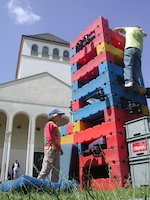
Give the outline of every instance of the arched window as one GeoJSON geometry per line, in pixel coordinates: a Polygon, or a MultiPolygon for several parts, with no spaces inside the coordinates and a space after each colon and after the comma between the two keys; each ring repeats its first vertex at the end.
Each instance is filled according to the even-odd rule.
{"type": "Polygon", "coordinates": [[[68,58],[69,58],[69,53],[66,49],[63,53],[63,57],[68,58]]]}
{"type": "Polygon", "coordinates": [[[42,57],[49,57],[49,50],[47,46],[44,46],[42,49],[42,57]]]}
{"type": "Polygon", "coordinates": [[[44,46],[42,50],[43,55],[44,54],[48,54],[49,50],[48,51],[48,47],[44,46]]]}
{"type": "Polygon", "coordinates": [[[34,45],[32,45],[31,51],[31,55],[38,56],[38,47],[35,43],[34,45]]]}
{"type": "Polygon", "coordinates": [[[56,48],[54,48],[53,51],[53,59],[55,59],[59,60],[59,50],[56,48]]]}
{"type": "Polygon", "coordinates": [[[65,50],[63,53],[63,61],[69,61],[69,51],[65,50]]]}
{"type": "Polygon", "coordinates": [[[59,56],[59,50],[55,48],[54,50],[53,48],[53,55],[55,56],[59,56]]]}

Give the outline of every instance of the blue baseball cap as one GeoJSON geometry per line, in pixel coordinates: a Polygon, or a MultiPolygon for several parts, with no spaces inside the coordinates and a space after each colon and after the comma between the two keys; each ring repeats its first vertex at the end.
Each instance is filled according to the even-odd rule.
{"type": "Polygon", "coordinates": [[[56,116],[60,114],[61,115],[65,115],[65,113],[57,109],[53,109],[55,110],[50,111],[49,116],[52,117],[56,116]]]}

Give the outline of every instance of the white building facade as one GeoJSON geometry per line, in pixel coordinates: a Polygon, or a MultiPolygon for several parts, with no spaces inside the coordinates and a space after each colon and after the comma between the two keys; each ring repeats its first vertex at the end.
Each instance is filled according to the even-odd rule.
{"type": "Polygon", "coordinates": [[[67,124],[71,120],[70,109],[69,109],[71,98],[71,90],[69,54],[69,43],[57,37],[50,34],[40,34],[42,35],[30,36],[22,36],[16,73],[16,80],[6,83],[0,84],[0,155],[1,177],[2,180],[7,180],[8,176],[8,172],[11,173],[11,167],[16,158],[20,164],[20,174],[24,174],[32,176],[35,169],[34,163],[39,161],[35,160],[35,155],[43,151],[43,133],[44,127],[47,121],[49,111],[55,108],[62,110],[66,114],[63,118],[61,125],[67,124]]]}
{"type": "Polygon", "coordinates": [[[26,36],[22,36],[21,44],[18,61],[16,76],[17,79],[26,77],[44,72],[47,72],[52,75],[56,77],[69,85],[71,85],[70,67],[69,56],[69,43],[50,34],[40,34],[42,35],[26,36]]]}

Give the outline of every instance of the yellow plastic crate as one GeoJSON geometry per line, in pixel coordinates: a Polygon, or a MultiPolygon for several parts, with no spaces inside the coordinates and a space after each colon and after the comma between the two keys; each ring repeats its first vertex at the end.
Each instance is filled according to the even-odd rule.
{"type": "Polygon", "coordinates": [[[142,113],[147,116],[150,116],[148,106],[147,105],[143,105],[142,103],[142,113]]]}
{"type": "Polygon", "coordinates": [[[117,48],[112,45],[105,42],[102,42],[101,44],[96,47],[97,55],[101,54],[104,50],[105,51],[109,52],[114,55],[118,56],[119,58],[123,59],[124,53],[121,49],[117,48]]]}
{"type": "Polygon", "coordinates": [[[90,127],[90,123],[81,121],[76,121],[78,122],[74,122],[73,125],[73,133],[76,133],[80,131],[85,130],[85,129],[90,127]]]}
{"type": "Polygon", "coordinates": [[[64,144],[74,144],[74,134],[71,134],[63,136],[61,138],[61,142],[62,146],[64,144]]]}

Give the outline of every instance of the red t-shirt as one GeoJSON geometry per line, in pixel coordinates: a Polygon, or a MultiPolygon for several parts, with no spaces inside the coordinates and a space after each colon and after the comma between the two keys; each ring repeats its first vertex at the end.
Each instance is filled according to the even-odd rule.
{"type": "Polygon", "coordinates": [[[61,140],[60,133],[60,132],[57,125],[52,121],[50,121],[45,125],[44,132],[44,145],[47,146],[45,145],[50,145],[54,144],[59,151],[61,149],[60,138],[61,140]]]}

